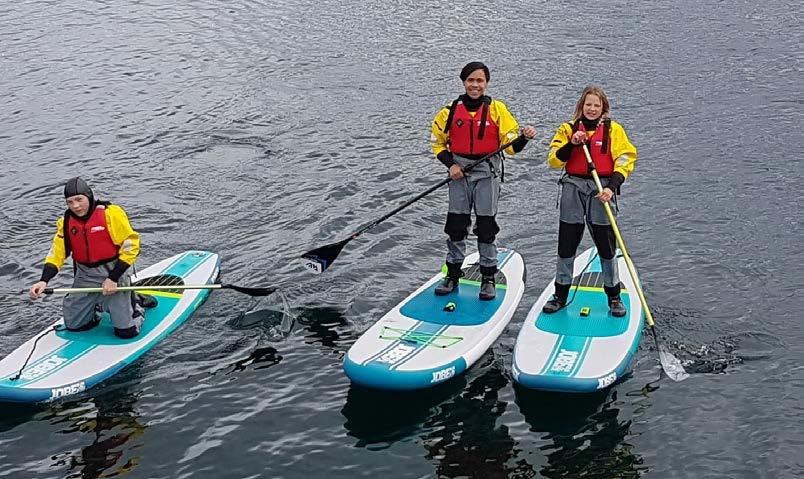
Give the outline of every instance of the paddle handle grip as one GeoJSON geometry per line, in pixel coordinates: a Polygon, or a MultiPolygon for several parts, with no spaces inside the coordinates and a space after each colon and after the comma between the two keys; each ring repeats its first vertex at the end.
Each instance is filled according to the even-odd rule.
{"type": "MultiPolygon", "coordinates": [[[[603,202],[604,209],[612,227],[618,246],[623,254],[624,259],[629,273],[637,291],[649,327],[654,328],[654,323],[653,317],[646,300],[633,263],[628,253],[616,222],[615,217],[608,202],[603,202]]],[[[586,144],[584,143],[582,147],[593,178],[599,193],[603,193],[603,187],[586,144]]]]}

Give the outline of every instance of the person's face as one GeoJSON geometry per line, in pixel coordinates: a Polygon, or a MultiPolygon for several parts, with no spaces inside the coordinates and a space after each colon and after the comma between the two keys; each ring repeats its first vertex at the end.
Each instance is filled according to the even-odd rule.
{"type": "Polygon", "coordinates": [[[470,98],[475,99],[479,98],[484,95],[488,84],[485,75],[484,70],[480,69],[477,69],[470,74],[463,82],[466,93],[470,98]]]}
{"type": "Polygon", "coordinates": [[[87,214],[90,206],[89,198],[83,195],[75,195],[70,197],[66,198],[66,202],[68,207],[73,214],[79,217],[82,217],[87,214]]]}
{"type": "Polygon", "coordinates": [[[592,94],[588,94],[584,100],[583,109],[583,113],[585,117],[589,120],[597,120],[601,116],[603,107],[601,99],[596,95],[592,94]]]}

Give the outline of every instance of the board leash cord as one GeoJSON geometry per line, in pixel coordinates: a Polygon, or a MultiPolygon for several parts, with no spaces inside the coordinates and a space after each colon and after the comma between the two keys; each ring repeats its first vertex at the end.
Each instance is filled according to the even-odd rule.
{"type": "Polygon", "coordinates": [[[67,328],[59,327],[62,325],[55,325],[50,328],[44,331],[37,336],[33,344],[30,352],[23,364],[15,376],[8,379],[12,381],[16,381],[20,378],[23,371],[32,357],[38,343],[40,339],[49,333],[65,329],[67,328]]]}

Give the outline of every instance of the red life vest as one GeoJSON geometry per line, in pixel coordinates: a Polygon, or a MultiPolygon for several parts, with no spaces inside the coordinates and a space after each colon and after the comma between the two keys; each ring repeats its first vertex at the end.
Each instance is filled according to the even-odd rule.
{"type": "MultiPolygon", "coordinates": [[[[599,177],[610,177],[614,171],[614,161],[609,146],[607,131],[609,127],[609,122],[605,121],[597,128],[587,142],[588,148],[599,177]]],[[[580,146],[572,149],[569,159],[565,166],[566,171],[569,175],[585,177],[591,176],[583,149],[580,146]]],[[[587,131],[581,121],[577,121],[577,130],[573,129],[573,131],[587,131]]]]}
{"type": "Polygon", "coordinates": [[[500,147],[499,138],[499,127],[489,115],[490,102],[483,102],[473,118],[462,102],[456,102],[451,116],[452,120],[448,126],[449,138],[449,148],[452,153],[468,158],[476,159],[494,152],[500,147]]]}
{"type": "Polygon", "coordinates": [[[65,248],[68,254],[72,254],[73,260],[78,263],[90,266],[96,266],[118,258],[119,247],[114,243],[108,230],[104,204],[97,204],[89,218],[81,219],[69,214],[65,214],[64,229],[65,248]]]}

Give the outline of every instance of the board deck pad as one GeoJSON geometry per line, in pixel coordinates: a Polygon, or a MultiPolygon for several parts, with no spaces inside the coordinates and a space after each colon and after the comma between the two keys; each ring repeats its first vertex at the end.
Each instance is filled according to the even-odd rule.
{"type": "MultiPolygon", "coordinates": [[[[128,340],[116,337],[110,317],[105,312],[99,325],[87,331],[69,331],[64,329],[63,320],[58,321],[19,347],[0,361],[0,402],[46,402],[82,392],[112,375],[135,360],[184,322],[209,294],[209,290],[176,290],[143,291],[157,298],[157,306],[145,310],[145,318],[139,335],[128,340]],[[34,351],[18,378],[14,380],[28,355],[34,351]]],[[[198,284],[212,284],[219,272],[218,254],[202,251],[188,251],[162,261],[132,276],[132,284],[140,286],[198,284]]]]}
{"type": "Polygon", "coordinates": [[[620,295],[628,314],[620,318],[610,315],[607,296],[604,290],[601,264],[594,248],[590,248],[576,258],[574,265],[574,278],[568,297],[568,305],[555,313],[544,313],[541,308],[552,296],[554,290],[553,281],[550,282],[531,309],[520,331],[514,350],[512,373],[517,382],[529,388],[565,392],[589,392],[608,387],[625,374],[638,346],[644,321],[640,303],[623,257],[617,255],[622,290],[620,295]]]}
{"type": "Polygon", "coordinates": [[[433,386],[462,372],[477,360],[493,342],[508,323],[521,298],[524,288],[524,264],[520,255],[514,251],[501,249],[498,254],[497,295],[493,300],[483,301],[478,298],[481,276],[476,253],[466,258],[463,265],[464,276],[460,281],[457,290],[444,296],[435,295],[434,291],[444,278],[444,271],[433,277],[385,315],[359,338],[344,358],[344,370],[354,383],[380,389],[415,389],[433,386]]]}

